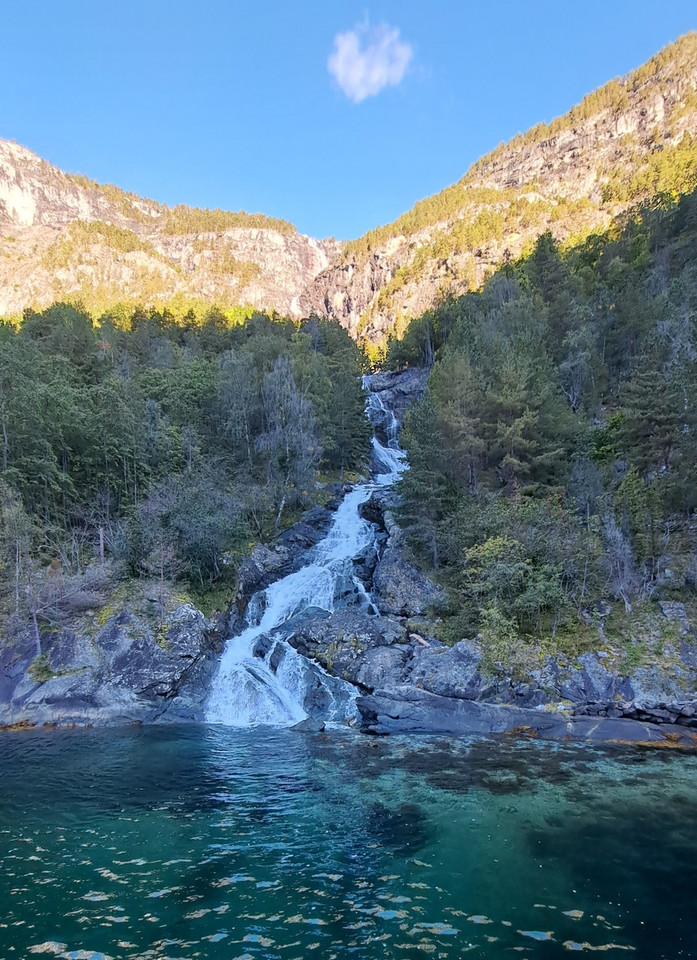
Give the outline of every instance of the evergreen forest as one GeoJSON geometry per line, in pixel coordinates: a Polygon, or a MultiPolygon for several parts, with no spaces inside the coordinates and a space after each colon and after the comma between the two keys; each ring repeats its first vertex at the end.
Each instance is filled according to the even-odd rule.
{"type": "Polygon", "coordinates": [[[331,496],[324,487],[366,468],[370,437],[360,379],[366,363],[362,352],[336,322],[313,319],[298,323],[258,314],[238,323],[212,308],[200,320],[191,311],[181,323],[166,311],[138,310],[127,316],[106,314],[96,319],[75,305],[58,304],[40,312],[26,310],[20,324],[0,326],[0,601],[5,627],[34,621],[38,649],[40,630],[69,610],[98,606],[107,576],[184,582],[202,596],[231,588],[239,561],[256,542],[270,540],[309,507],[331,496]]]}
{"type": "Polygon", "coordinates": [[[409,416],[402,436],[412,468],[402,481],[402,520],[410,534],[413,552],[447,588],[440,630],[450,642],[479,634],[490,661],[525,670],[545,650],[577,652],[597,647],[599,618],[635,666],[646,657],[646,645],[636,642],[656,600],[681,599],[691,606],[697,575],[694,511],[697,504],[697,331],[697,193],[663,196],[624,215],[605,232],[564,250],[546,232],[528,257],[504,264],[480,290],[446,302],[411,323],[403,339],[389,343],[386,366],[432,365],[427,392],[409,416]]]}
{"type": "MultiPolygon", "coordinates": [[[[430,368],[427,391],[407,416],[401,437],[412,467],[400,482],[400,515],[412,556],[443,588],[443,600],[429,614],[428,629],[449,643],[478,636],[488,662],[526,675],[546,652],[576,654],[597,647],[599,630],[631,666],[648,662],[656,601],[678,599],[692,609],[697,575],[695,538],[697,395],[697,193],[663,193],[619,216],[606,231],[563,246],[544,232],[526,257],[505,261],[479,291],[448,299],[409,323],[403,338],[390,340],[381,362],[386,369],[430,368]]],[[[96,317],[75,303],[60,303],[0,325],[0,610],[6,632],[32,622],[38,653],[41,631],[74,611],[99,608],[118,581],[176,584],[207,611],[229,603],[240,562],[257,543],[270,542],[312,505],[332,500],[332,484],[367,473],[370,442],[360,378],[369,368],[366,352],[336,321],[312,317],[301,322],[239,310],[114,309],[96,317]]]]}

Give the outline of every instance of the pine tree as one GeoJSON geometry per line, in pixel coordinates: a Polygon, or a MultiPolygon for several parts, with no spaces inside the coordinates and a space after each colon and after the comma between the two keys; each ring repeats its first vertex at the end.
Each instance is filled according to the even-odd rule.
{"type": "Polygon", "coordinates": [[[677,386],[659,371],[645,368],[636,373],[625,392],[624,401],[624,416],[622,428],[623,442],[628,457],[643,474],[656,470],[668,470],[685,421],[685,403],[677,386]]]}

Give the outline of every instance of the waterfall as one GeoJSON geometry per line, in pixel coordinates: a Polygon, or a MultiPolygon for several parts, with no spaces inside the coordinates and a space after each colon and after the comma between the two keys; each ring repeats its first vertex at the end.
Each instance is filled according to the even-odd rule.
{"type": "MultiPolygon", "coordinates": [[[[386,435],[388,448],[398,450],[399,446],[397,438],[399,429],[399,423],[393,411],[385,405],[384,401],[379,392],[370,392],[367,403],[367,414],[371,422],[376,429],[382,429],[386,435]]],[[[364,376],[363,381],[365,387],[367,388],[369,378],[364,376]]]]}
{"type": "MultiPolygon", "coordinates": [[[[328,534],[309,554],[307,564],[251,597],[248,608],[247,629],[227,642],[206,706],[206,718],[209,722],[235,726],[295,723],[314,713],[329,721],[345,721],[355,716],[355,690],[350,684],[329,675],[317,664],[301,656],[282,638],[282,625],[309,607],[332,612],[343,584],[351,582],[359,601],[373,611],[372,603],[362,583],[353,571],[353,560],[374,543],[374,527],[361,517],[359,510],[377,488],[393,484],[407,467],[404,451],[400,450],[397,441],[398,421],[376,393],[369,393],[365,411],[372,423],[386,430],[387,447],[374,436],[372,461],[373,481],[356,485],[345,497],[337,510],[328,534]]],[[[369,378],[364,378],[364,387],[369,387],[369,378]]]]}

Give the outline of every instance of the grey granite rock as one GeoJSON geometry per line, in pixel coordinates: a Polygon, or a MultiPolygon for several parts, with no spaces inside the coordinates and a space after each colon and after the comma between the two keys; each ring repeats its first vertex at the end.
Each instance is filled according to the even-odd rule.
{"type": "Polygon", "coordinates": [[[468,641],[464,640],[451,647],[437,647],[421,648],[416,658],[408,681],[415,686],[440,696],[474,700],[478,699],[490,684],[490,678],[480,672],[480,655],[476,646],[468,641]]]}
{"type": "Polygon", "coordinates": [[[422,614],[442,597],[442,591],[420,571],[415,565],[405,558],[401,545],[396,545],[391,537],[376,567],[374,578],[374,589],[380,613],[390,616],[412,617],[422,614]]]}
{"type": "Polygon", "coordinates": [[[465,735],[504,733],[525,733],[545,739],[572,739],[602,741],[682,743],[694,748],[696,744],[695,737],[683,727],[672,725],[659,726],[627,719],[583,718],[568,717],[561,713],[526,709],[439,696],[410,686],[400,686],[358,698],[362,730],[373,734],[418,733],[465,735]]]}
{"type": "Polygon", "coordinates": [[[181,605],[165,620],[162,640],[159,644],[152,623],[127,607],[109,619],[94,637],[66,630],[47,634],[43,639],[43,649],[53,675],[39,684],[26,672],[33,658],[33,650],[22,647],[21,641],[13,647],[5,647],[0,662],[3,695],[0,701],[0,723],[13,724],[18,722],[99,725],[117,723],[152,722],[168,715],[168,719],[203,719],[202,706],[215,665],[207,621],[200,611],[189,605],[181,605]]]}

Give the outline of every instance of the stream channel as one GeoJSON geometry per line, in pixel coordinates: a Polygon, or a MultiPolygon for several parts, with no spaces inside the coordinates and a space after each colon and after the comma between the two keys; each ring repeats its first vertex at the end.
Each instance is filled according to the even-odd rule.
{"type": "Polygon", "coordinates": [[[356,688],[328,675],[316,664],[303,657],[283,640],[283,625],[310,608],[331,612],[349,596],[351,602],[376,613],[371,598],[353,568],[355,558],[375,545],[376,528],[361,516],[360,508],[379,487],[392,486],[406,468],[405,452],[398,445],[398,421],[377,392],[368,392],[367,414],[373,425],[380,424],[385,444],[373,435],[372,450],[373,480],[355,486],[341,502],[327,536],[311,551],[307,564],[251,597],[247,613],[248,628],[228,642],[206,706],[207,722],[243,727],[258,724],[290,724],[305,720],[307,699],[322,696],[326,704],[325,719],[331,722],[346,722],[357,717],[355,704],[356,688]]]}

